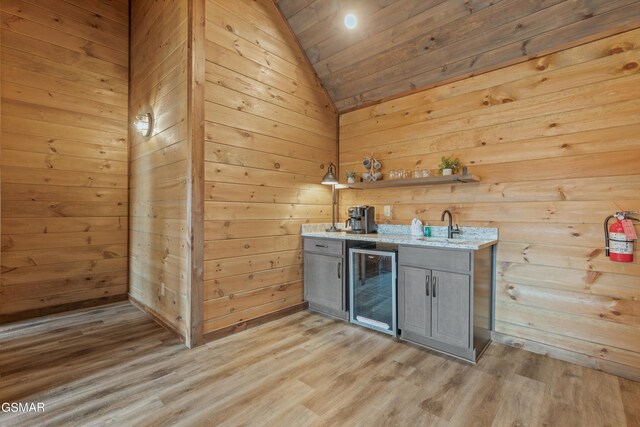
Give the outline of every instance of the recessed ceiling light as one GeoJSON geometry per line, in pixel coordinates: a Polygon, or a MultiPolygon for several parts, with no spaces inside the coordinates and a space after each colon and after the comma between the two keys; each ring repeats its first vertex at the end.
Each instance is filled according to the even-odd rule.
{"type": "Polygon", "coordinates": [[[344,25],[349,29],[354,29],[357,25],[358,21],[356,16],[354,14],[350,13],[346,15],[345,16],[344,21],[344,25]]]}

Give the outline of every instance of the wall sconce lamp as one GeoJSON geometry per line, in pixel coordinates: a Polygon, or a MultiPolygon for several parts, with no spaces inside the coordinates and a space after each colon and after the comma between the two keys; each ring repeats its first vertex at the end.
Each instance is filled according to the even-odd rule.
{"type": "Polygon", "coordinates": [[[152,134],[154,121],[153,120],[153,116],[151,112],[142,113],[137,115],[135,119],[134,124],[136,131],[145,137],[149,137],[152,134]]]}
{"type": "Polygon", "coordinates": [[[336,169],[335,165],[330,161],[328,165],[328,170],[322,179],[321,183],[325,185],[332,185],[332,226],[325,231],[330,232],[339,232],[335,225],[335,207],[337,202],[336,197],[336,186],[339,182],[336,173],[336,169]]]}

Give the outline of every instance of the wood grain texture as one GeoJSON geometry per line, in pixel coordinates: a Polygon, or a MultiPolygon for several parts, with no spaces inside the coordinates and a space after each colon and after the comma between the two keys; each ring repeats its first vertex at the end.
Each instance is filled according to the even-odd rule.
{"type": "Polygon", "coordinates": [[[491,344],[476,367],[357,326],[306,311],[300,312],[187,351],[179,340],[129,304],[116,304],[108,307],[75,312],[1,327],[0,401],[44,402],[46,412],[25,414],[1,413],[1,425],[281,425],[310,426],[326,425],[533,426],[638,426],[640,383],[531,352],[495,343],[491,344]]]}
{"type": "Polygon", "coordinates": [[[607,35],[627,30],[640,24],[640,2],[636,0],[608,0],[584,1],[562,0],[489,0],[447,1],[439,0],[345,1],[331,0],[323,1],[277,0],[278,5],[297,37],[339,111],[344,112],[413,91],[485,72],[567,48],[607,35]],[[352,30],[346,29],[343,23],[344,15],[350,12],[358,16],[358,26],[352,30]]]}
{"type": "Polygon", "coordinates": [[[604,256],[602,222],[607,215],[620,210],[640,210],[640,201],[635,197],[640,159],[640,141],[635,130],[640,123],[635,104],[639,94],[640,30],[633,30],[551,55],[342,115],[340,129],[340,169],[360,170],[360,159],[374,150],[386,173],[390,169],[436,169],[441,156],[456,155],[469,167],[469,172],[481,176],[481,183],[448,186],[354,190],[341,192],[341,207],[369,203],[377,207],[378,221],[384,222],[383,205],[392,205],[391,223],[406,223],[415,217],[439,225],[441,211],[449,208],[460,225],[496,226],[500,231],[497,259],[497,295],[496,330],[508,337],[502,341],[636,379],[640,366],[639,303],[640,263],[613,263],[604,256]]]}
{"type": "Polygon", "coordinates": [[[130,153],[130,295],[149,312],[180,334],[186,345],[191,346],[191,286],[194,274],[191,263],[193,246],[192,237],[193,216],[198,214],[197,201],[193,199],[194,176],[198,175],[191,162],[194,155],[194,106],[197,101],[188,82],[193,75],[193,65],[189,59],[193,48],[189,31],[189,14],[191,2],[172,0],[160,1],[144,0],[131,5],[131,59],[129,120],[132,124],[137,114],[152,110],[155,119],[153,134],[148,139],[130,129],[131,148],[130,153]]]}
{"type": "Polygon", "coordinates": [[[115,1],[109,8],[97,2],[55,4],[37,0],[3,0],[0,5],[1,13],[0,75],[1,85],[0,143],[1,195],[0,323],[120,300],[127,295],[127,230],[128,190],[127,185],[128,1],[115,1]]]}
{"type": "Polygon", "coordinates": [[[190,215],[188,227],[190,231],[190,248],[189,259],[191,272],[187,287],[188,300],[190,305],[189,315],[187,323],[190,329],[187,345],[191,348],[200,345],[204,342],[204,331],[203,327],[204,315],[203,307],[204,295],[204,205],[204,166],[205,156],[204,152],[205,136],[204,120],[205,112],[204,108],[205,98],[205,51],[204,47],[205,37],[205,0],[189,0],[189,39],[188,58],[190,62],[188,69],[188,112],[189,140],[191,145],[190,168],[191,187],[188,208],[190,215]]]}
{"type": "MultiPolygon", "coordinates": [[[[2,142],[4,139],[3,129],[2,110],[2,101],[1,96],[2,92],[3,82],[2,76],[0,76],[0,135],[3,138],[0,138],[0,162],[2,158],[2,149],[3,145],[2,142]]],[[[3,228],[2,221],[2,217],[1,213],[2,207],[2,192],[3,188],[2,183],[2,168],[0,168],[0,241],[1,243],[2,229],[3,228]]],[[[0,285],[2,282],[2,270],[3,272],[2,263],[2,248],[0,243],[0,285]]],[[[0,31],[0,58],[2,58],[2,31],[0,31]]],[[[2,72],[1,64],[0,66],[0,72],[2,72]]]]}
{"type": "Polygon", "coordinates": [[[205,332],[210,337],[242,328],[248,321],[299,305],[302,300],[302,271],[300,227],[303,222],[324,221],[330,217],[330,190],[320,184],[327,162],[336,160],[336,115],[330,100],[322,88],[275,5],[269,0],[250,1],[206,0],[205,48],[206,56],[204,173],[205,177],[204,241],[204,306],[205,332]]]}

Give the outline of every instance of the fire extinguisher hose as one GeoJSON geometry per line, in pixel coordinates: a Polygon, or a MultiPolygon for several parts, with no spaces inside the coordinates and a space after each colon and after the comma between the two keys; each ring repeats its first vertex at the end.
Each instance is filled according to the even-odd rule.
{"type": "Polygon", "coordinates": [[[610,242],[608,224],[611,219],[614,218],[614,215],[609,215],[604,221],[605,244],[605,253],[608,258],[610,255],[610,242]]]}

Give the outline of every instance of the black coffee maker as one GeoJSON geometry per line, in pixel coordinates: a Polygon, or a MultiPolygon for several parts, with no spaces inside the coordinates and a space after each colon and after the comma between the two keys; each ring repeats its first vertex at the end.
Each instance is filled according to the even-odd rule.
{"type": "Polygon", "coordinates": [[[372,206],[353,206],[348,209],[348,218],[345,224],[345,227],[351,227],[351,230],[347,229],[347,233],[360,234],[370,234],[377,233],[377,226],[375,222],[375,208],[372,206]]]}

